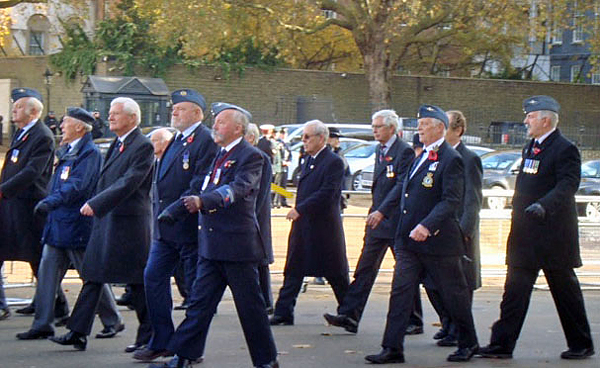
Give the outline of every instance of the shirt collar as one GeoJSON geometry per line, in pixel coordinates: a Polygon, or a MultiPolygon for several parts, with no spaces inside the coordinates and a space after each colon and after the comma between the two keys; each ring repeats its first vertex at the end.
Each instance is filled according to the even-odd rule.
{"type": "Polygon", "coordinates": [[[397,135],[395,134],[393,134],[391,138],[384,144],[386,148],[384,153],[388,153],[387,152],[395,142],[397,138],[397,135]]]}
{"type": "Polygon", "coordinates": [[[181,131],[182,137],[182,139],[184,139],[191,135],[201,123],[201,121],[200,121],[185,129],[182,133],[181,131]]]}
{"type": "Polygon", "coordinates": [[[34,120],[30,122],[22,128],[22,131],[21,136],[27,132],[29,130],[37,123],[38,119],[34,119],[34,120]]]}
{"type": "Polygon", "coordinates": [[[130,134],[130,133],[134,131],[137,127],[137,124],[135,127],[123,135],[117,138],[123,143],[130,134]]]}
{"type": "Polygon", "coordinates": [[[453,148],[456,149],[458,149],[456,148],[460,145],[461,141],[459,140],[454,146],[453,144],[453,148]]]}
{"type": "Polygon", "coordinates": [[[240,137],[238,138],[225,147],[224,147],[227,152],[228,152],[234,147],[238,144],[240,143],[243,138],[244,137],[240,137]]]}
{"type": "Polygon", "coordinates": [[[555,128],[554,128],[548,132],[535,140],[538,142],[538,144],[542,144],[543,141],[557,129],[555,128]]]}
{"type": "Polygon", "coordinates": [[[444,136],[437,141],[425,147],[424,146],[424,151],[430,152],[429,151],[434,149],[435,148],[439,148],[444,141],[444,136]]]}
{"type": "Polygon", "coordinates": [[[70,145],[70,149],[66,152],[70,152],[73,151],[75,146],[81,141],[82,137],[78,138],[67,144],[69,144],[70,145]]]}
{"type": "Polygon", "coordinates": [[[314,159],[316,159],[319,154],[328,146],[326,145],[324,145],[314,156],[312,155],[310,156],[314,159]]]}

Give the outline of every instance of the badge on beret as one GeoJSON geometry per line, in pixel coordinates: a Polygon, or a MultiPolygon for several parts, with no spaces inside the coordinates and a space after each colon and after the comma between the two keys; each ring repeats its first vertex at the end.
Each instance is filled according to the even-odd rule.
{"type": "Polygon", "coordinates": [[[180,94],[182,96],[186,96],[187,95],[187,91],[181,91],[180,94]]]}
{"type": "Polygon", "coordinates": [[[429,105],[426,109],[429,111],[435,111],[434,108],[433,108],[430,106],[429,105]]]}
{"type": "Polygon", "coordinates": [[[428,172],[424,178],[423,177],[422,185],[427,188],[431,188],[433,185],[433,172],[428,172]]]}

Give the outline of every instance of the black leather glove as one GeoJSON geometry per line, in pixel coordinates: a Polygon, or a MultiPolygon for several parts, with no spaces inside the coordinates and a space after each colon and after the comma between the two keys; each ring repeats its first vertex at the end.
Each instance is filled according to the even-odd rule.
{"type": "Polygon", "coordinates": [[[175,218],[169,213],[165,211],[164,211],[157,217],[157,221],[166,224],[173,225],[175,222],[175,218]]]}
{"type": "Polygon", "coordinates": [[[526,208],[525,211],[526,214],[534,217],[541,220],[545,218],[546,212],[542,205],[536,202],[526,208]]]}
{"type": "Polygon", "coordinates": [[[39,215],[43,215],[47,214],[50,210],[50,206],[45,202],[42,201],[38,202],[34,208],[34,214],[39,215]]]}

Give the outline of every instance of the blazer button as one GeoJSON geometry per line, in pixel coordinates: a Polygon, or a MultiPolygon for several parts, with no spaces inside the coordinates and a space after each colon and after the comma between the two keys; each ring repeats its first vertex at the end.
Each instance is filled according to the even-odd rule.
{"type": "Polygon", "coordinates": [[[159,200],[159,203],[163,203],[163,200],[159,200]]]}
{"type": "Polygon", "coordinates": [[[403,210],[403,214],[406,214],[407,212],[407,210],[403,210]]]}
{"type": "Polygon", "coordinates": [[[408,198],[409,196],[409,194],[407,193],[405,193],[405,198],[408,198]]]}
{"type": "Polygon", "coordinates": [[[210,233],[211,232],[214,230],[211,228],[208,229],[210,233]]]}
{"type": "Polygon", "coordinates": [[[198,226],[198,230],[201,230],[203,228],[200,226],[198,226]]]}

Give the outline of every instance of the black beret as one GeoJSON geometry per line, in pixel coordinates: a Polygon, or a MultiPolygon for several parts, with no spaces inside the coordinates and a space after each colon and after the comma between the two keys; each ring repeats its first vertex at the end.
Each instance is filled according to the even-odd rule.
{"type": "Polygon", "coordinates": [[[543,110],[552,111],[559,114],[560,108],[560,104],[553,98],[549,96],[543,95],[539,95],[537,96],[533,96],[528,98],[523,101],[523,109],[526,114],[530,112],[543,110]]]}
{"type": "Polygon", "coordinates": [[[418,119],[425,118],[434,118],[439,120],[443,122],[446,128],[448,127],[448,118],[444,110],[443,110],[437,106],[433,105],[425,105],[420,106],[417,117],[418,119]]]}
{"type": "Polygon", "coordinates": [[[215,117],[220,113],[225,110],[231,109],[239,111],[246,115],[249,120],[253,119],[251,113],[244,109],[238,106],[231,104],[223,102],[216,102],[211,104],[211,112],[213,116],[214,117],[215,117]]]}
{"type": "Polygon", "coordinates": [[[27,97],[31,97],[35,98],[41,102],[43,102],[42,96],[37,90],[29,88],[17,88],[12,90],[11,97],[11,102],[15,102],[21,98],[27,97]]]}
{"type": "Polygon", "coordinates": [[[68,107],[65,115],[79,120],[87,124],[92,125],[95,120],[95,118],[86,110],[82,108],[78,107],[68,107]]]}
{"type": "Polygon", "coordinates": [[[175,91],[171,94],[172,104],[174,105],[181,102],[191,102],[200,106],[203,111],[206,109],[206,103],[204,97],[198,92],[192,89],[182,89],[175,91]]]}
{"type": "Polygon", "coordinates": [[[338,128],[334,127],[330,127],[328,128],[329,132],[329,137],[332,138],[339,138],[343,136],[338,128]]]}

